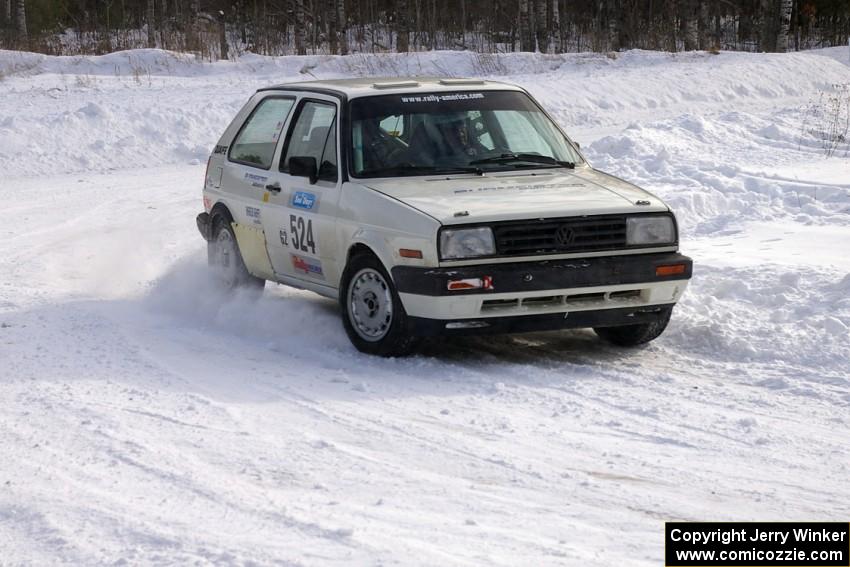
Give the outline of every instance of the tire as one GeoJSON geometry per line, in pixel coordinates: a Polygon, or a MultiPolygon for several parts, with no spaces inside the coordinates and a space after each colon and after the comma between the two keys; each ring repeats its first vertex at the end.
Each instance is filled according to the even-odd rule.
{"type": "Polygon", "coordinates": [[[343,325],[352,344],[361,352],[386,357],[397,357],[409,355],[419,341],[408,332],[407,315],[390,277],[379,260],[373,254],[361,253],[351,259],[343,275],[340,298],[343,325]]]}
{"type": "Polygon", "coordinates": [[[636,346],[650,342],[660,336],[666,328],[670,320],[672,312],[672,307],[663,308],[656,320],[646,323],[632,325],[609,327],[598,327],[594,328],[595,333],[602,339],[617,346],[628,347],[636,346]]]}
{"type": "Polygon", "coordinates": [[[265,284],[265,280],[251,275],[247,269],[238,247],[238,243],[229,218],[219,214],[212,219],[211,239],[208,243],[208,264],[212,269],[216,283],[228,291],[245,290],[257,295],[261,294],[265,284]]]}

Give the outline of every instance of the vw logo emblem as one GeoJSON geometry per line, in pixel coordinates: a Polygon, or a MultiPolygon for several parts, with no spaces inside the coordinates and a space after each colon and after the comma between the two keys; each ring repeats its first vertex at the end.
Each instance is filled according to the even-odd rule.
{"type": "Polygon", "coordinates": [[[557,244],[561,247],[567,247],[573,243],[575,236],[574,230],[570,226],[566,225],[562,225],[556,230],[555,237],[557,244]]]}

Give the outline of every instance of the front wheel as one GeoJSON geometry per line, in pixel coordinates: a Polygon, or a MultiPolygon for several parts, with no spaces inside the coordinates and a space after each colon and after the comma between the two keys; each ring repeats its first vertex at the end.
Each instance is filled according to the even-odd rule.
{"type": "Polygon", "coordinates": [[[347,334],[353,345],[362,352],[386,357],[405,356],[413,350],[416,340],[407,331],[407,315],[389,276],[377,258],[370,254],[361,254],[353,257],[346,269],[340,296],[343,324],[347,334]]]}
{"type": "Polygon", "coordinates": [[[672,312],[672,307],[662,308],[656,320],[646,323],[631,325],[608,327],[598,327],[594,328],[595,333],[604,340],[618,346],[631,347],[647,343],[653,340],[662,334],[666,328],[670,320],[672,312]]]}

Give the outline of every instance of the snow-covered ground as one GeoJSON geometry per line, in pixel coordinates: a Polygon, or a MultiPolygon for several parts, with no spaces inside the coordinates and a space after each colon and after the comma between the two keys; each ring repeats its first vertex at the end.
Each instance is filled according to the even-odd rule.
{"type": "Polygon", "coordinates": [[[665,520],[846,520],[850,509],[850,163],[845,149],[828,159],[805,123],[808,105],[833,85],[850,83],[845,49],[782,55],[628,52],[615,60],[599,55],[485,57],[459,53],[333,58],[244,58],[238,63],[199,64],[164,52],[142,51],[87,58],[54,58],[0,51],[0,564],[467,565],[660,565],[665,520]],[[194,226],[206,155],[233,114],[254,89],[272,83],[316,77],[414,73],[494,76],[526,85],[583,146],[594,165],[653,190],[673,205],[681,225],[683,250],[695,258],[695,277],[666,334],[644,349],[621,350],[602,344],[588,331],[430,343],[420,356],[401,360],[370,359],[349,346],[333,303],[303,292],[270,286],[261,300],[222,297],[206,282],[203,243],[194,226]]]}

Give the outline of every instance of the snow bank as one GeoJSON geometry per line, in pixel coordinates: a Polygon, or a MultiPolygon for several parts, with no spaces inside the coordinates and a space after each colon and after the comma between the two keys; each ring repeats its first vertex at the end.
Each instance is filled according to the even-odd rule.
{"type": "MultiPolygon", "coordinates": [[[[777,55],[725,53],[716,56],[701,52],[675,55],[633,51],[614,59],[598,54],[541,55],[535,54],[480,55],[468,52],[438,52],[386,55],[271,57],[245,55],[236,62],[199,63],[188,56],[157,50],[140,50],[93,57],[57,57],[0,51],[0,72],[8,77],[0,83],[0,169],[8,176],[123,169],[203,161],[238,108],[258,88],[272,84],[316,78],[399,75],[486,76],[525,85],[580,142],[587,128],[622,126],[641,117],[683,113],[696,103],[703,111],[802,101],[818,89],[848,80],[848,67],[818,52],[777,55]]],[[[789,128],[793,128],[793,115],[788,117],[789,128]]]]}

